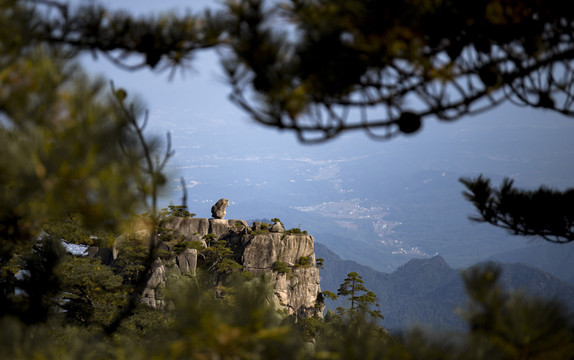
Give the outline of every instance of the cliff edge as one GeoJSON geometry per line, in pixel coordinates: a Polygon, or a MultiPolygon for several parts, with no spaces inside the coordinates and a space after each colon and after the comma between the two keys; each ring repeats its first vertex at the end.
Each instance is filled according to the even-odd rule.
{"type": "MultiPolygon", "coordinates": [[[[195,275],[198,266],[205,258],[203,251],[223,245],[225,249],[229,249],[229,257],[241,266],[241,271],[246,271],[257,277],[263,275],[270,279],[274,286],[274,295],[272,301],[277,309],[297,318],[317,316],[322,317],[324,306],[318,299],[320,291],[319,271],[315,264],[314,237],[297,229],[285,230],[279,221],[274,224],[255,222],[250,226],[243,220],[236,220],[172,217],[163,221],[160,226],[163,232],[170,235],[156,237],[157,246],[165,255],[156,259],[148,276],[146,287],[142,294],[142,301],[152,307],[156,308],[164,306],[163,291],[169,274],[195,275]],[[188,248],[191,243],[194,248],[188,248]]],[[[100,257],[104,263],[112,264],[122,252],[115,247],[111,249],[90,249],[89,255],[100,257]]]]}

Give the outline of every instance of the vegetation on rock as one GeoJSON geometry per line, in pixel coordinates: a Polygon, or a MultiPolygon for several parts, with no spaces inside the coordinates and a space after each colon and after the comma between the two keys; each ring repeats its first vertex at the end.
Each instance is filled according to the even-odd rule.
{"type": "Polygon", "coordinates": [[[281,274],[286,274],[290,272],[290,269],[287,264],[280,260],[276,260],[272,265],[272,267],[273,271],[274,271],[281,274]]]}
{"type": "Polygon", "coordinates": [[[305,235],[309,234],[306,232],[308,231],[302,230],[299,228],[292,228],[284,231],[285,234],[296,235],[305,235]]]}
{"type": "Polygon", "coordinates": [[[189,212],[186,205],[169,205],[167,208],[160,211],[159,215],[161,219],[172,217],[184,218],[184,219],[193,217],[197,214],[191,213],[189,212]]]}

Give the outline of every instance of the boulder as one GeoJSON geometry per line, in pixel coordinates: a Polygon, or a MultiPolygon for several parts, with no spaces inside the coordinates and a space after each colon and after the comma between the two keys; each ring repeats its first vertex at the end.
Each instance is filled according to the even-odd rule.
{"type": "Polygon", "coordinates": [[[251,227],[249,227],[246,221],[242,220],[229,220],[228,222],[232,232],[245,234],[251,232],[251,227]]]}
{"type": "Polygon", "coordinates": [[[270,231],[276,233],[280,233],[284,232],[284,228],[282,224],[279,222],[275,222],[270,229],[270,231]]]}
{"type": "Polygon", "coordinates": [[[227,199],[223,198],[219,200],[212,206],[211,210],[212,216],[215,219],[224,219],[224,218],[226,214],[226,207],[229,206],[229,202],[227,199]]]}
{"type": "Polygon", "coordinates": [[[143,293],[141,299],[141,303],[145,304],[155,309],[157,305],[156,299],[155,297],[155,293],[154,289],[150,289],[146,288],[143,293]]]}
{"type": "Polygon", "coordinates": [[[158,287],[163,284],[165,286],[164,280],[164,276],[166,272],[165,267],[160,259],[156,259],[152,264],[152,269],[148,278],[147,282],[146,287],[153,289],[158,287]]]}

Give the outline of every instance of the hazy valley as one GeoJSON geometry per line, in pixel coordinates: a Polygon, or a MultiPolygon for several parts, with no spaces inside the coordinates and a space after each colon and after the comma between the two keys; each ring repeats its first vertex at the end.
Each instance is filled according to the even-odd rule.
{"type": "Polygon", "coordinates": [[[529,240],[509,235],[503,230],[468,220],[475,210],[462,196],[463,187],[457,179],[485,173],[497,183],[505,176],[512,176],[520,186],[535,187],[542,183],[561,188],[567,187],[574,176],[574,169],[562,166],[572,152],[567,131],[572,125],[560,121],[554,126],[542,124],[536,119],[509,120],[504,127],[489,119],[472,119],[453,124],[433,124],[424,134],[411,138],[399,138],[389,143],[370,141],[361,132],[344,137],[326,145],[299,146],[290,135],[273,134],[254,126],[249,136],[235,136],[245,125],[240,122],[225,121],[187,122],[188,118],[169,112],[170,122],[162,122],[153,132],[158,135],[171,131],[176,155],[171,161],[173,185],[165,197],[165,203],[178,203],[182,194],[179,175],[185,179],[190,210],[204,217],[210,203],[224,196],[231,201],[228,217],[252,219],[278,217],[289,227],[302,227],[344,259],[352,260],[380,271],[392,271],[412,258],[440,255],[452,266],[464,267],[497,255],[533,245],[529,240]],[[552,143],[542,143],[542,138],[555,138],[552,143]]]}

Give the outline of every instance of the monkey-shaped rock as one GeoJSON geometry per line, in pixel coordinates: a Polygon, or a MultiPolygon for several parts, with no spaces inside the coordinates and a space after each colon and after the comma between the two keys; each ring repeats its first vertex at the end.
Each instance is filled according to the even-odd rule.
{"type": "Polygon", "coordinates": [[[226,214],[226,207],[229,206],[229,202],[227,199],[223,198],[219,200],[212,206],[211,210],[212,216],[215,219],[224,219],[224,218],[226,214]]]}

